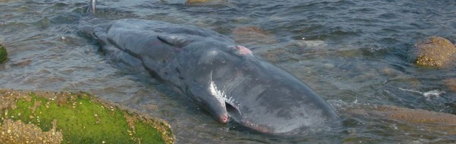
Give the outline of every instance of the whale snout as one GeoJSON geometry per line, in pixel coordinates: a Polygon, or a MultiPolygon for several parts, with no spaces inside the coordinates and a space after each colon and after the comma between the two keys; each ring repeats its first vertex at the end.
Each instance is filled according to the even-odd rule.
{"type": "Polygon", "coordinates": [[[218,117],[218,122],[224,124],[228,123],[229,121],[229,116],[227,115],[222,115],[218,117]]]}

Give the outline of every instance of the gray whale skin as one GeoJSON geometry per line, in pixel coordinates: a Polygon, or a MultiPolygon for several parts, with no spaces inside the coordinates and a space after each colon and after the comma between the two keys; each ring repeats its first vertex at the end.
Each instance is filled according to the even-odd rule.
{"type": "Polygon", "coordinates": [[[214,31],[193,26],[175,24],[158,21],[131,19],[123,19],[101,26],[97,26],[85,31],[92,38],[97,40],[105,54],[120,60],[122,64],[130,67],[145,70],[183,94],[188,96],[201,107],[208,111],[219,123],[226,123],[230,121],[234,121],[246,127],[262,133],[266,133],[276,135],[294,133],[308,129],[325,127],[338,119],[334,109],[304,83],[289,73],[267,62],[256,56],[247,48],[236,44],[233,40],[214,31]]]}

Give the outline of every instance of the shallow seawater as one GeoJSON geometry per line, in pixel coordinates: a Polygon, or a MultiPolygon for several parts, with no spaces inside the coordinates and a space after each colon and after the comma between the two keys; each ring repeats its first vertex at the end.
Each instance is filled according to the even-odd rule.
{"type": "Polygon", "coordinates": [[[407,124],[399,122],[354,116],[344,113],[345,109],[361,105],[390,105],[456,114],[456,94],[445,85],[445,79],[456,78],[455,67],[432,69],[420,67],[413,64],[411,50],[416,42],[429,36],[438,35],[456,42],[456,1],[452,0],[429,1],[401,0],[368,1],[358,0],[293,0],[275,1],[253,0],[228,0],[220,4],[202,5],[185,5],[183,0],[100,0],[96,15],[87,14],[87,0],[0,0],[0,42],[6,46],[10,54],[8,63],[0,65],[0,88],[36,90],[59,90],[88,91],[100,97],[169,121],[177,138],[177,143],[452,143],[456,142],[456,136],[439,132],[431,132],[412,125],[407,128],[397,128],[407,124]],[[244,130],[233,124],[223,125],[218,123],[184,96],[174,92],[148,76],[139,75],[120,69],[111,61],[99,53],[96,45],[78,34],[79,26],[92,19],[113,20],[124,18],[136,18],[158,20],[181,24],[194,25],[211,29],[228,36],[233,36],[232,32],[236,27],[255,26],[265,30],[277,40],[272,44],[246,44],[258,55],[292,73],[305,82],[337,109],[344,126],[328,132],[291,137],[278,137],[259,134],[244,130]]]}

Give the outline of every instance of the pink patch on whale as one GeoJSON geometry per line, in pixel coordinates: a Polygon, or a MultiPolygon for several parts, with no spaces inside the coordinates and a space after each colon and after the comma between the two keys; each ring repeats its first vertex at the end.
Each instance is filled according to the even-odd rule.
{"type": "Polygon", "coordinates": [[[229,119],[227,115],[222,115],[224,116],[219,117],[219,122],[224,124],[228,123],[229,119]]]}
{"type": "Polygon", "coordinates": [[[252,55],[252,51],[249,49],[243,46],[239,45],[235,46],[235,47],[239,52],[241,55],[252,55]]]}

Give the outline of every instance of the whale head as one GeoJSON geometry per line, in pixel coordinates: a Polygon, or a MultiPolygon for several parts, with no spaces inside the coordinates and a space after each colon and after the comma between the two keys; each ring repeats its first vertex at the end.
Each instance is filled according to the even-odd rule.
{"type": "Polygon", "coordinates": [[[198,57],[198,60],[192,62],[188,61],[187,65],[192,65],[194,70],[190,74],[195,78],[189,83],[191,88],[190,92],[213,116],[217,120],[222,123],[233,121],[251,129],[264,133],[277,134],[287,134],[294,133],[311,129],[318,129],[329,126],[338,118],[334,109],[308,86],[303,82],[288,72],[255,56],[249,49],[239,45],[229,46],[225,46],[221,45],[217,48],[200,48],[208,45],[217,46],[216,44],[207,44],[192,46],[199,48],[192,51],[194,57],[198,57]]]}

